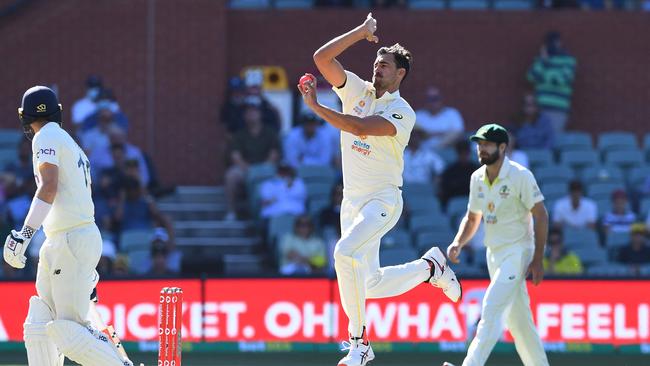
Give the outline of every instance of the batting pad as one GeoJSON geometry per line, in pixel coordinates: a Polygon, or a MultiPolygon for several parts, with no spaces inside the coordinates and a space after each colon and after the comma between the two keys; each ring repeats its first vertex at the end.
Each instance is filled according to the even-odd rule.
{"type": "Polygon", "coordinates": [[[48,305],[36,296],[32,296],[29,301],[29,307],[28,314],[23,326],[24,330],[23,334],[28,358],[28,364],[34,366],[62,366],[65,358],[59,352],[55,344],[51,341],[46,332],[46,324],[52,320],[52,313],[48,305]]]}
{"type": "Polygon", "coordinates": [[[134,366],[130,362],[122,360],[119,356],[116,349],[106,335],[102,334],[96,334],[92,330],[72,321],[64,320],[56,320],[49,322],[46,326],[47,333],[65,356],[78,363],[85,366],[134,366]]]}

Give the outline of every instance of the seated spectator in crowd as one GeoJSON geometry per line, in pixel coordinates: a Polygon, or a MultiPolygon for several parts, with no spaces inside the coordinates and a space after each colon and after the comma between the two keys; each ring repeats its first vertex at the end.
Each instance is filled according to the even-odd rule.
{"type": "Polygon", "coordinates": [[[29,182],[34,180],[34,174],[32,160],[32,148],[31,141],[24,138],[21,138],[18,148],[18,160],[8,163],[4,170],[14,176],[19,189],[26,189],[25,185],[29,185],[29,182]]]}
{"type": "Polygon", "coordinates": [[[96,103],[96,109],[94,113],[85,118],[78,131],[81,133],[88,131],[96,127],[99,123],[100,114],[105,110],[109,110],[112,116],[111,118],[117,127],[128,133],[129,126],[127,116],[122,112],[118,103],[112,90],[104,88],[101,91],[96,103]]]}
{"type": "Polygon", "coordinates": [[[440,182],[440,199],[442,204],[446,206],[448,201],[454,197],[462,196],[467,197],[469,194],[469,188],[470,178],[473,172],[480,167],[477,162],[477,158],[470,150],[470,143],[465,140],[460,140],[456,142],[455,147],[458,157],[457,161],[447,166],[442,174],[440,182]]]}
{"type": "Polygon", "coordinates": [[[282,129],[280,115],[278,111],[262,93],[262,86],[260,85],[248,84],[246,91],[247,94],[246,99],[246,104],[256,106],[260,109],[262,121],[265,125],[277,131],[282,129]]]}
{"type": "Polygon", "coordinates": [[[509,138],[509,142],[507,146],[506,154],[508,158],[512,161],[517,163],[529,169],[529,161],[527,153],[519,148],[518,139],[508,131],[509,138]]]}
{"type": "Polygon", "coordinates": [[[630,231],[631,235],[630,240],[630,244],[621,248],[619,252],[618,260],[622,263],[630,265],[633,270],[638,271],[640,265],[650,264],[650,247],[648,246],[647,237],[648,232],[644,223],[636,223],[631,226],[630,231]]]}
{"type": "Polygon", "coordinates": [[[81,98],[74,102],[71,109],[71,118],[74,126],[80,125],[86,118],[95,113],[96,109],[96,102],[102,89],[102,81],[98,76],[92,75],[86,79],[86,92],[83,98],[81,98]]]}
{"type": "Polygon", "coordinates": [[[343,196],[343,184],[338,182],[332,189],[330,197],[330,203],[328,207],[323,208],[319,214],[319,225],[322,230],[328,229],[330,228],[337,232],[340,238],[340,213],[343,196]]]}
{"type": "Polygon", "coordinates": [[[578,228],[584,228],[595,229],[598,216],[598,211],[596,203],[592,200],[583,196],[584,189],[582,183],[577,180],[569,182],[569,195],[558,200],[555,204],[553,210],[553,224],[559,228],[566,226],[578,228]]]}
{"type": "Polygon", "coordinates": [[[260,187],[261,211],[261,217],[266,218],[274,217],[286,214],[297,215],[304,214],[307,196],[307,190],[305,185],[301,178],[297,177],[295,171],[288,165],[282,164],[278,167],[276,176],[261,183],[260,187]]]}
{"type": "Polygon", "coordinates": [[[552,149],[554,145],[554,132],[553,127],[547,117],[540,115],[537,105],[535,95],[531,93],[524,94],[522,111],[515,122],[511,130],[514,134],[518,142],[518,146],[524,149],[552,149]]]}
{"type": "Polygon", "coordinates": [[[457,109],[445,105],[440,91],[436,86],[432,86],[427,89],[425,107],[416,111],[416,125],[425,131],[427,136],[424,146],[430,149],[439,149],[451,146],[460,138],[464,130],[464,122],[461,115],[457,109]]]}
{"type": "Polygon", "coordinates": [[[113,113],[107,108],[103,108],[98,111],[98,124],[94,127],[78,134],[82,146],[87,155],[91,156],[95,150],[106,150],[110,145],[110,140],[109,136],[112,129],[119,129],[113,117],[113,113]]]}
{"type": "Polygon", "coordinates": [[[111,128],[109,131],[109,137],[110,143],[108,146],[96,149],[92,153],[89,157],[91,164],[91,173],[93,180],[97,180],[100,171],[114,167],[115,163],[113,159],[114,149],[118,144],[123,146],[124,160],[136,160],[138,163],[139,177],[141,185],[144,187],[148,186],[150,180],[149,171],[144,155],[140,149],[127,141],[127,137],[124,131],[119,128],[111,128]]]}
{"type": "Polygon", "coordinates": [[[6,202],[6,208],[8,215],[7,219],[9,224],[16,230],[20,230],[26,217],[30,207],[32,199],[37,189],[34,178],[23,182],[23,183],[20,187],[14,175],[7,174],[7,185],[5,186],[6,202]]]}
{"type": "Polygon", "coordinates": [[[120,194],[119,200],[114,213],[114,221],[122,231],[140,229],[153,229],[159,227],[163,227],[173,239],[173,228],[168,217],[162,214],[159,210],[154,200],[148,195],[143,195],[143,189],[138,181],[131,177],[126,177],[124,181],[123,189],[120,194]]]}
{"type": "Polygon", "coordinates": [[[225,103],[221,106],[220,116],[221,122],[226,125],[227,130],[232,134],[241,129],[244,125],[244,118],[243,120],[244,113],[246,94],[244,83],[242,79],[238,77],[231,77],[228,83],[228,87],[226,92],[225,103]]]}
{"type": "Polygon", "coordinates": [[[411,136],[403,156],[404,160],[403,179],[405,184],[412,183],[418,183],[433,184],[443,171],[445,164],[441,157],[436,153],[430,149],[424,147],[423,143],[426,138],[426,132],[417,126],[411,131],[411,136]]]}
{"type": "Polygon", "coordinates": [[[580,258],[573,252],[566,249],[564,245],[562,230],[553,227],[549,232],[547,253],[544,259],[544,272],[551,275],[578,275],[582,274],[584,270],[580,258]]]}
{"type": "Polygon", "coordinates": [[[329,136],[325,130],[321,128],[321,122],[315,114],[307,114],[302,117],[302,121],[301,125],[292,129],[286,136],[284,146],[284,151],[285,159],[289,165],[295,169],[305,165],[327,166],[331,164],[332,160],[332,145],[329,136]]]}
{"type": "Polygon", "coordinates": [[[627,196],[625,190],[619,189],[612,193],[611,197],[612,203],[612,210],[604,215],[602,222],[604,228],[606,232],[629,232],[631,225],[636,222],[636,215],[629,209],[627,196]]]}
{"type": "Polygon", "coordinates": [[[280,157],[280,142],[276,130],[264,125],[262,121],[262,117],[260,108],[254,105],[248,104],[244,111],[245,129],[239,131],[234,135],[230,150],[230,157],[232,165],[227,170],[225,176],[225,190],[228,208],[227,208],[226,220],[232,220],[236,219],[236,206],[239,191],[246,179],[248,168],[252,165],[267,163],[270,164],[276,164],[280,157]]]}
{"type": "Polygon", "coordinates": [[[127,255],[118,253],[113,263],[112,273],[112,277],[115,278],[131,277],[129,269],[129,260],[127,255]]]}
{"type": "Polygon", "coordinates": [[[170,277],[175,276],[175,273],[170,269],[168,265],[169,249],[167,245],[164,241],[160,240],[153,240],[151,247],[151,268],[148,273],[148,275],[158,277],[170,277]]]}
{"type": "Polygon", "coordinates": [[[286,275],[308,274],[321,272],[327,263],[326,258],[326,247],[323,239],[314,234],[315,232],[313,223],[308,215],[302,215],[295,219],[293,232],[284,235],[279,242],[278,248],[279,252],[279,269],[281,274],[286,275]]]}

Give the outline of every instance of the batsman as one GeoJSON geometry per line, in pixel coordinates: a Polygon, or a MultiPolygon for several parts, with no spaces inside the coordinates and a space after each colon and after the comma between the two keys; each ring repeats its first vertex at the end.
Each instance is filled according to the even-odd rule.
{"type": "Polygon", "coordinates": [[[99,230],[94,221],[94,207],[91,197],[91,183],[90,164],[84,152],[62,127],[62,108],[54,91],[44,86],[35,86],[25,92],[18,112],[20,121],[25,134],[32,142],[34,176],[38,187],[21,230],[13,231],[7,236],[3,250],[4,260],[14,268],[23,269],[26,263],[25,252],[35,232],[42,226],[47,238],[40,250],[36,281],[37,296],[30,297],[28,314],[24,323],[24,340],[30,366],[62,366],[64,359],[63,355],[84,366],[133,366],[130,361],[121,357],[112,342],[87,322],[90,295],[99,279],[95,269],[102,252],[102,242],[99,230]]]}
{"type": "Polygon", "coordinates": [[[398,222],[403,206],[401,193],[403,165],[403,154],[415,122],[415,113],[399,92],[400,85],[408,75],[412,60],[411,53],[399,44],[378,49],[372,68],[372,82],[362,80],[358,75],[344,69],[336,58],[349,47],[362,40],[378,43],[376,21],[370,13],[362,24],[350,31],[333,39],[316,51],[314,57],[315,64],[342,101],[343,114],[317,103],[315,81],[305,78],[298,86],[306,105],[323,119],[341,131],[342,166],[344,188],[341,209],[341,237],[334,250],[335,265],[342,306],[349,320],[349,343],[344,341],[344,349],[349,353],[339,361],[338,366],[363,366],[375,357],[366,332],[365,303],[367,298],[382,298],[400,295],[424,282],[440,288],[454,302],[461,297],[461,286],[452,269],[447,265],[445,255],[434,245],[422,257],[401,265],[380,267],[379,258],[380,239],[398,222]]]}

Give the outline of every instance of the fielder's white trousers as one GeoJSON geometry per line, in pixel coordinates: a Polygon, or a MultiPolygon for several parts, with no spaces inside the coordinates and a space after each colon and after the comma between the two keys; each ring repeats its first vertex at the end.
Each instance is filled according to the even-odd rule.
{"type": "Polygon", "coordinates": [[[342,306],[349,320],[348,330],[353,337],[361,337],[365,323],[365,302],[367,298],[380,298],[397,296],[415,287],[427,279],[430,273],[428,263],[421,259],[400,265],[380,268],[379,257],[380,240],[398,221],[403,208],[401,192],[397,187],[391,187],[372,193],[344,197],[341,208],[341,227],[342,237],[336,245],[334,252],[335,265],[342,306]]]}
{"type": "Polygon", "coordinates": [[[487,248],[487,263],[491,281],[483,299],[481,317],[476,334],[469,347],[463,366],[484,366],[494,346],[500,337],[502,330],[502,319],[505,314],[506,324],[514,339],[516,349],[524,365],[529,366],[548,366],[548,361],[533,321],[525,280],[527,269],[532,259],[532,249],[517,245],[510,245],[494,249],[487,248]]]}
{"type": "Polygon", "coordinates": [[[100,233],[95,223],[90,223],[65,232],[60,232],[49,235],[40,250],[36,281],[36,287],[38,295],[53,311],[56,319],[70,320],[82,324],[86,322],[89,306],[90,294],[96,281],[96,275],[95,269],[100,258],[102,249],[102,242],[100,233]]]}

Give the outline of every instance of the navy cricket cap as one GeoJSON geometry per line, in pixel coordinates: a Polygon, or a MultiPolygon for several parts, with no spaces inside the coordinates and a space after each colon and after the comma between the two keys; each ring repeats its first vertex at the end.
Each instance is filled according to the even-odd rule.
{"type": "Polygon", "coordinates": [[[474,135],[470,136],[470,140],[475,142],[481,140],[485,141],[494,142],[498,144],[503,143],[509,144],[509,138],[507,130],[502,126],[498,124],[486,124],[478,129],[478,130],[474,135]]]}

